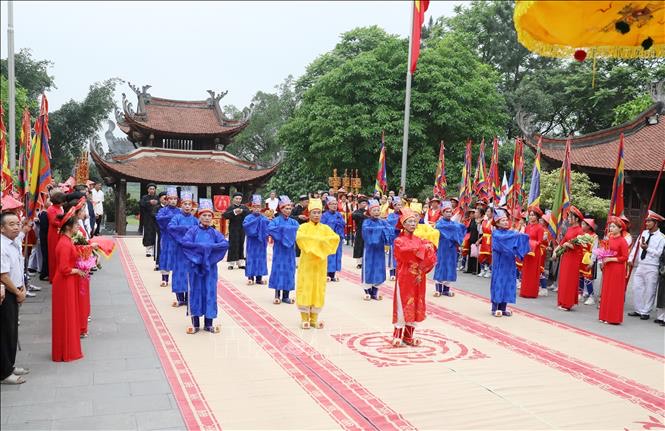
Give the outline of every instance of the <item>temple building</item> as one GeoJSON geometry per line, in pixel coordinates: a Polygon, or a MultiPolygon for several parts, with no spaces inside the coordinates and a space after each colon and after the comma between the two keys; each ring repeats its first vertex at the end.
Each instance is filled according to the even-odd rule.
{"type": "MultiPolygon", "coordinates": [[[[665,118],[661,118],[665,109],[662,93],[662,82],[654,87],[661,91],[651,91],[655,103],[632,120],[618,126],[583,135],[573,137],[571,144],[571,170],[587,173],[591,180],[600,185],[596,195],[610,200],[617,159],[620,135],[624,134],[624,213],[631,221],[631,232],[636,233],[641,227],[654,186],[665,157],[665,118]]],[[[553,138],[542,136],[542,158],[554,166],[561,166],[564,157],[566,138],[553,138]]],[[[651,209],[661,214],[665,214],[665,178],[662,179],[651,209]]],[[[535,151],[540,134],[529,133],[530,125],[524,121],[519,121],[520,127],[526,138],[526,143],[535,151]]]]}
{"type": "Polygon", "coordinates": [[[116,234],[125,235],[127,182],[141,183],[141,195],[146,194],[146,185],[151,182],[160,185],[195,186],[199,198],[215,195],[228,195],[233,188],[247,196],[260,187],[277,171],[278,163],[265,167],[241,159],[225,151],[233,138],[247,126],[250,119],[250,112],[245,112],[242,119],[234,120],[227,118],[220,107],[220,101],[226,94],[208,90],[209,97],[201,101],[184,101],[153,97],[147,92],[150,86],[145,84],[141,89],[129,83],[130,88],[136,93],[138,100],[136,112],[123,92],[122,112],[116,111],[117,126],[127,137],[118,138],[114,135],[115,123],[109,120],[109,128],[105,135],[108,151],[104,151],[100,145],[91,145],[90,154],[106,184],[113,186],[115,193],[115,208],[116,234]]]}

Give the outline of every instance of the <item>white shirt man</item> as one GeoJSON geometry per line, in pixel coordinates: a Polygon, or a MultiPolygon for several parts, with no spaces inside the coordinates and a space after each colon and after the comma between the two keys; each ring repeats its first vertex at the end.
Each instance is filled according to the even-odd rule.
{"type": "Polygon", "coordinates": [[[276,196],[276,194],[273,190],[271,193],[270,191],[270,196],[267,200],[266,198],[266,203],[269,209],[273,211],[273,213],[276,212],[277,208],[278,208],[279,200],[276,196]]]}
{"type": "Polygon", "coordinates": [[[95,213],[94,216],[97,217],[103,215],[103,210],[104,194],[102,190],[97,188],[92,190],[92,194],[93,208],[95,213]]]}
{"type": "MultiPolygon", "coordinates": [[[[651,211],[647,213],[646,228],[637,240],[636,247],[637,256],[635,261],[636,267],[633,273],[632,284],[633,298],[635,310],[627,315],[635,317],[639,316],[643,320],[648,320],[651,311],[654,305],[655,297],[658,284],[659,272],[658,274],[660,256],[665,245],[665,236],[658,228],[659,222],[665,221],[665,218],[651,211]]],[[[633,253],[629,257],[629,261],[632,261],[633,253]]]]}

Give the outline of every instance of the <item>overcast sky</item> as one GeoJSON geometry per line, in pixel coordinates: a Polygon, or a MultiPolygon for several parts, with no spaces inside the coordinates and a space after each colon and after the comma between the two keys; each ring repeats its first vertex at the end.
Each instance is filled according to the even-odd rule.
{"type": "MultiPolygon", "coordinates": [[[[176,99],[202,100],[208,97],[206,89],[230,91],[221,104],[233,104],[240,108],[248,105],[257,90],[270,91],[290,74],[299,77],[317,56],[332,49],[339,39],[340,34],[359,26],[378,25],[390,33],[406,36],[410,29],[410,1],[214,2],[60,2],[56,1],[40,2],[14,1],[15,52],[29,47],[36,59],[48,59],[54,62],[51,72],[58,88],[48,93],[51,111],[71,99],[82,101],[92,83],[116,76],[137,85],[150,84],[152,96],[176,99]]],[[[454,5],[468,2],[452,1],[431,1],[426,17],[452,16],[454,5]]],[[[7,2],[3,0],[1,15],[1,56],[7,57],[7,2]]],[[[124,84],[118,89],[116,101],[120,107],[120,94],[125,91],[135,106],[135,94],[124,84]]]]}

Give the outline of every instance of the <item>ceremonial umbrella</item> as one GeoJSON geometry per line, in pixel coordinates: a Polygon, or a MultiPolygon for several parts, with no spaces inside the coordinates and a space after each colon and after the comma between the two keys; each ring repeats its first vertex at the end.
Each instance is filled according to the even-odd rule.
{"type": "Polygon", "coordinates": [[[537,1],[517,0],[514,9],[514,24],[519,42],[531,51],[543,56],[564,58],[573,56],[577,61],[583,61],[588,53],[594,57],[617,58],[653,58],[665,56],[665,2],[657,0],[653,1],[537,1]]]}

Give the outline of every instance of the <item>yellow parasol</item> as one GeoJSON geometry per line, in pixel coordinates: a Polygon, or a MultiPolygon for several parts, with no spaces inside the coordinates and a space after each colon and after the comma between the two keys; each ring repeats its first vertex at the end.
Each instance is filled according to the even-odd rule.
{"type": "Polygon", "coordinates": [[[564,58],[572,56],[579,61],[584,61],[588,52],[593,58],[600,57],[625,58],[653,58],[665,56],[665,1],[537,1],[517,0],[514,10],[514,23],[519,42],[531,51],[544,56],[564,58]]]}

